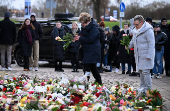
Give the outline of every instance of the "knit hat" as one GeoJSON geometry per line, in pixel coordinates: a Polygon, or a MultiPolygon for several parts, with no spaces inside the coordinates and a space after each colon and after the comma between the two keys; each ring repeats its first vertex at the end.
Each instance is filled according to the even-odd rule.
{"type": "Polygon", "coordinates": [[[110,32],[110,31],[109,27],[106,27],[105,30],[106,31],[110,32]]]}
{"type": "Polygon", "coordinates": [[[114,31],[118,32],[120,29],[118,25],[116,25],[112,27],[112,31],[114,31]]]}
{"type": "Polygon", "coordinates": [[[164,20],[168,21],[167,20],[166,18],[162,18],[161,21],[162,22],[164,20]]]}
{"type": "Polygon", "coordinates": [[[153,18],[149,17],[147,19],[146,17],[146,22],[150,21],[148,22],[152,23],[152,19],[153,18]]]}
{"type": "Polygon", "coordinates": [[[9,12],[5,12],[4,16],[5,18],[9,18],[10,17],[10,13],[9,12]]]}
{"type": "Polygon", "coordinates": [[[156,27],[161,27],[159,23],[157,23],[153,26],[156,27]]]}
{"type": "Polygon", "coordinates": [[[30,18],[30,20],[32,16],[34,16],[36,20],[36,14],[35,13],[31,13],[30,18]]]}

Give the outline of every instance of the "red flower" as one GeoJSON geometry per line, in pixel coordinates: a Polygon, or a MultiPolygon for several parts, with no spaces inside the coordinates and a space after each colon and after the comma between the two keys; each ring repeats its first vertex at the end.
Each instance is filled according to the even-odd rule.
{"type": "Polygon", "coordinates": [[[161,100],[161,95],[160,94],[158,95],[161,100]]]}
{"type": "Polygon", "coordinates": [[[74,102],[74,104],[78,104],[81,100],[81,98],[77,96],[71,99],[73,100],[70,100],[74,102]]]}
{"type": "Polygon", "coordinates": [[[15,76],[14,78],[13,76],[13,80],[16,80],[15,76]]]}
{"type": "Polygon", "coordinates": [[[30,91],[29,94],[33,94],[34,92],[35,91],[30,91]]]}
{"type": "Polygon", "coordinates": [[[87,106],[91,104],[87,102],[83,102],[83,106],[87,106]]]}
{"type": "Polygon", "coordinates": [[[102,92],[98,92],[100,93],[96,93],[95,96],[98,97],[99,97],[102,92]]]}
{"type": "Polygon", "coordinates": [[[18,86],[16,86],[16,89],[20,89],[20,87],[18,86]]]}
{"type": "Polygon", "coordinates": [[[45,86],[45,83],[43,82],[42,81],[41,86],[45,86]]]}
{"type": "Polygon", "coordinates": [[[92,84],[93,87],[95,84],[92,84]]]}
{"type": "Polygon", "coordinates": [[[3,89],[3,91],[4,93],[7,89],[5,86],[3,89]]]}
{"type": "Polygon", "coordinates": [[[63,110],[65,107],[65,105],[61,105],[60,108],[60,110],[63,110]]]}

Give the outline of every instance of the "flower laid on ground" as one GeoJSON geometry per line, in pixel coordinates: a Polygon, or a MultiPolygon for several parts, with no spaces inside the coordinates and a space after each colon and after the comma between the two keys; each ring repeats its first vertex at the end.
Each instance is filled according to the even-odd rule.
{"type": "Polygon", "coordinates": [[[161,110],[163,104],[162,102],[163,100],[159,91],[155,90],[150,90],[142,96],[136,99],[136,95],[138,94],[138,90],[127,84],[121,84],[118,82],[108,89],[104,86],[97,84],[86,83],[82,83],[75,79],[73,80],[69,80],[63,77],[62,78],[46,80],[46,79],[41,80],[35,77],[32,81],[27,75],[22,75],[16,78],[15,76],[12,80],[6,79],[8,80],[1,80],[0,104],[2,109],[7,110],[11,110],[17,108],[22,111],[29,110],[44,110],[61,111],[65,110],[72,111],[128,111],[136,109],[140,109],[144,110],[144,109],[149,107],[151,111],[161,110]]]}

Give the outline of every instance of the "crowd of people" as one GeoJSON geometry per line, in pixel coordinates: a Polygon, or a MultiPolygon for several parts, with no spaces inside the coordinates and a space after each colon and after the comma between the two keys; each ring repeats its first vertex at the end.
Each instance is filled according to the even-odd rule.
{"type": "MultiPolygon", "coordinates": [[[[170,76],[170,40],[168,39],[170,36],[170,25],[168,25],[166,18],[162,18],[160,23],[156,23],[152,22],[152,18],[149,17],[145,19],[140,15],[135,16],[133,23],[134,27],[130,27],[130,23],[125,23],[123,30],[117,25],[113,26],[111,31],[109,27],[105,27],[105,23],[103,22],[98,23],[87,13],[81,13],[79,20],[81,24],[81,29],[78,28],[78,23],[73,21],[72,25],[72,29],[68,33],[72,34],[74,38],[73,42],[68,46],[68,51],[70,55],[71,63],[73,70],[72,72],[79,72],[79,60],[83,64],[84,78],[89,81],[91,72],[94,77],[99,84],[102,84],[102,80],[100,75],[103,71],[108,72],[112,72],[113,65],[115,68],[114,72],[119,72],[121,65],[122,74],[129,74],[129,76],[135,76],[139,75],[141,80],[141,86],[145,89],[151,86],[151,78],[161,78],[162,73],[166,72],[166,76],[170,76]],[[128,48],[121,44],[124,34],[128,35],[131,40],[130,44],[128,48]],[[130,53],[127,52],[128,49],[130,53]]],[[[25,19],[18,32],[17,40],[21,47],[21,53],[24,58],[25,63],[24,67],[24,71],[29,71],[35,69],[35,71],[38,71],[39,49],[39,44],[43,37],[43,33],[41,25],[36,20],[36,14],[32,12],[30,18],[25,19]]],[[[9,70],[12,70],[11,63],[11,56],[12,46],[15,42],[16,36],[16,28],[14,23],[9,19],[11,13],[6,12],[4,16],[4,20],[0,22],[0,37],[1,59],[1,63],[2,69],[0,70],[5,70],[5,66],[9,70]],[[5,64],[5,51],[7,51],[7,67],[5,64]]],[[[64,72],[62,67],[62,63],[64,60],[64,48],[63,50],[64,42],[60,41],[66,33],[63,26],[61,22],[57,22],[51,34],[52,41],[53,45],[53,52],[55,67],[55,71],[64,72]]]]}

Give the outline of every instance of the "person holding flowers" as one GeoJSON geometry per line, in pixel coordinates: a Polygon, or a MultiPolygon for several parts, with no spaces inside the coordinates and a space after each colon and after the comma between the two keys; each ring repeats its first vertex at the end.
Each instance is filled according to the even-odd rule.
{"type": "Polygon", "coordinates": [[[31,56],[32,52],[32,48],[35,38],[35,31],[34,31],[35,29],[33,25],[32,24],[31,22],[30,24],[30,20],[31,19],[27,18],[23,21],[25,22],[21,25],[21,27],[18,32],[18,36],[17,38],[19,45],[20,43],[21,49],[21,55],[24,56],[24,63],[25,61],[24,67],[24,71],[29,71],[29,57],[31,56]]]}
{"type": "Polygon", "coordinates": [[[64,41],[62,40],[64,35],[65,35],[64,27],[62,26],[61,22],[57,22],[55,27],[53,29],[52,34],[53,48],[54,61],[55,65],[55,71],[61,72],[65,72],[64,71],[62,68],[62,63],[64,60],[64,51],[63,47],[64,45],[64,41]],[[58,64],[59,61],[59,66],[58,64]]]}
{"type": "MultiPolygon", "coordinates": [[[[71,63],[73,68],[73,71],[71,72],[80,72],[78,71],[79,65],[78,55],[80,44],[80,42],[78,41],[73,40],[73,42],[68,46],[68,50],[70,54],[71,63]]],[[[80,29],[78,27],[78,23],[77,22],[73,22],[72,24],[72,28],[70,33],[74,36],[78,35],[80,33],[80,29]]]]}
{"type": "Polygon", "coordinates": [[[145,22],[143,16],[139,15],[136,15],[134,18],[134,22],[135,28],[133,30],[133,37],[130,43],[129,48],[133,48],[134,47],[135,58],[137,70],[139,70],[140,76],[140,91],[145,93],[148,90],[152,88],[152,82],[151,77],[150,70],[153,69],[154,65],[155,49],[155,39],[154,35],[153,28],[149,23],[145,22]]]}
{"type": "Polygon", "coordinates": [[[86,79],[87,81],[87,76],[90,76],[90,73],[91,71],[97,83],[102,84],[101,76],[100,75],[97,69],[96,64],[100,62],[101,60],[101,50],[100,37],[99,35],[100,33],[98,29],[98,25],[92,17],[87,13],[81,13],[79,18],[79,22],[82,24],[82,29],[80,33],[80,36],[77,35],[73,38],[77,41],[80,41],[82,45],[83,53],[83,60],[82,62],[84,65],[85,76],[81,79],[83,80],[86,79]]]}
{"type": "Polygon", "coordinates": [[[121,44],[121,40],[123,40],[123,36],[128,36],[129,37],[130,36],[129,31],[129,24],[127,23],[124,24],[124,29],[120,31],[120,33],[118,37],[119,44],[120,44],[118,48],[119,55],[118,53],[119,59],[120,64],[121,62],[122,70],[122,74],[125,74],[125,63],[129,64],[128,65],[128,72],[127,70],[126,74],[130,74],[131,72],[131,64],[130,57],[130,53],[127,53],[127,50],[125,49],[125,45],[123,45],[121,44]]]}

